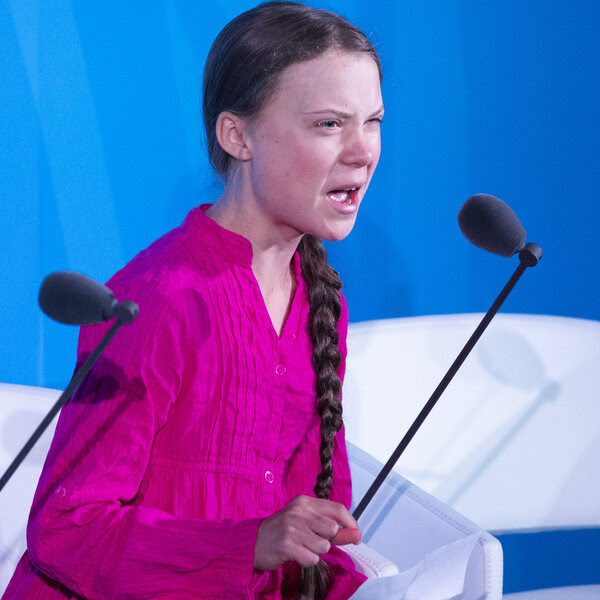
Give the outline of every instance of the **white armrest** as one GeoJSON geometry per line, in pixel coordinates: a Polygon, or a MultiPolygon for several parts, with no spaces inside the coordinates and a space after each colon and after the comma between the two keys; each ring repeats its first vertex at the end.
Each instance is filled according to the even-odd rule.
{"type": "Polygon", "coordinates": [[[364,543],[357,545],[348,545],[341,547],[352,559],[357,571],[369,578],[385,577],[397,575],[399,571],[398,567],[388,559],[364,543]]]}
{"type": "MultiPolygon", "coordinates": [[[[412,568],[440,548],[476,536],[476,542],[469,559],[464,577],[464,591],[461,600],[502,600],[502,550],[498,540],[444,503],[430,495],[393,471],[385,481],[359,520],[364,542],[378,553],[382,554],[402,572],[412,568]]],[[[381,469],[381,463],[347,441],[348,452],[353,482],[353,503],[358,503],[381,469]]]]}

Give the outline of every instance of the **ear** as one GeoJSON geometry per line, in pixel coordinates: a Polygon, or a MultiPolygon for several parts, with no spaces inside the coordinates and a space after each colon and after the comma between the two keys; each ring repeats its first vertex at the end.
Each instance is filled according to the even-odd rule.
{"type": "Polygon", "coordinates": [[[241,116],[226,111],[219,114],[216,125],[216,133],[219,143],[225,152],[237,159],[241,161],[248,161],[251,157],[251,153],[246,143],[247,123],[241,116]]]}

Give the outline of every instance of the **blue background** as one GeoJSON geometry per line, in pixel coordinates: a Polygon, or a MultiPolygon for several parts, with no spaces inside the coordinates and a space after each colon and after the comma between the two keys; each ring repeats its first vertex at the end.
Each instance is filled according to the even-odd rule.
{"type": "MultiPolygon", "coordinates": [[[[600,261],[595,238],[600,219],[597,196],[600,176],[600,4],[594,0],[481,2],[477,0],[418,2],[354,1],[333,0],[315,4],[342,13],[368,33],[381,54],[384,71],[383,157],[353,233],[343,242],[328,245],[331,261],[343,276],[352,321],[390,317],[486,310],[518,263],[477,250],[462,237],[455,220],[464,199],[477,192],[493,193],[511,205],[529,233],[529,240],[543,246],[544,260],[524,275],[503,310],[510,312],[541,313],[599,319],[600,261]]],[[[218,198],[220,187],[205,158],[199,105],[202,69],[210,44],[225,22],[255,2],[227,0],[108,0],[102,3],[79,0],[5,0],[0,3],[0,263],[0,381],[63,388],[67,384],[74,362],[77,329],[51,322],[37,308],[37,293],[43,276],[54,270],[77,270],[103,281],[155,238],[180,223],[192,206],[218,198]]]]}
{"type": "MultiPolygon", "coordinates": [[[[596,230],[600,220],[598,204],[600,141],[600,6],[596,1],[483,3],[477,1],[445,2],[331,2],[319,5],[342,13],[363,28],[377,45],[383,61],[386,111],[381,162],[353,233],[342,243],[328,245],[331,260],[342,275],[353,321],[411,315],[485,311],[516,266],[516,262],[482,252],[465,241],[455,222],[464,199],[477,192],[494,193],[512,206],[533,240],[543,246],[544,258],[538,267],[525,273],[503,310],[600,318],[596,230]]],[[[0,381],[64,388],[72,368],[76,331],[42,317],[35,301],[40,282],[48,272],[65,269],[81,271],[103,282],[157,236],[180,223],[191,207],[219,196],[219,182],[206,166],[199,101],[203,63],[210,44],[225,22],[254,3],[229,1],[166,0],[93,3],[73,0],[8,0],[0,3],[0,154],[1,250],[0,381]]]]}

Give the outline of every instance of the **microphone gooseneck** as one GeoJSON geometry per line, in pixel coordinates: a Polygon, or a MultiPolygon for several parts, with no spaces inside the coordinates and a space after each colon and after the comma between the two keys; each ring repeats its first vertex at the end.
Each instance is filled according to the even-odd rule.
{"type": "Polygon", "coordinates": [[[518,252],[520,263],[515,271],[477,327],[428,400],[378,475],[353,512],[354,519],[358,520],[371,500],[447,387],[527,267],[535,266],[543,254],[539,245],[529,243],[525,245],[526,233],[512,209],[498,198],[484,194],[477,194],[466,201],[459,213],[459,225],[465,237],[475,245],[485,250],[508,257],[518,252]]]}
{"type": "Polygon", "coordinates": [[[477,194],[472,196],[464,203],[459,212],[458,217],[459,227],[466,238],[476,246],[486,251],[506,257],[511,257],[524,247],[527,234],[514,212],[505,202],[494,196],[486,194],[477,194]]]}
{"type": "Polygon", "coordinates": [[[109,288],[82,274],[66,271],[51,273],[43,280],[39,293],[39,304],[43,311],[51,318],[63,323],[77,325],[89,325],[103,322],[116,316],[114,322],[86,360],[74,374],[67,387],[4,473],[0,478],[0,491],[2,490],[57,414],[75,391],[94,365],[105,348],[123,325],[132,323],[138,314],[139,308],[136,303],[126,300],[119,304],[109,288]]]}

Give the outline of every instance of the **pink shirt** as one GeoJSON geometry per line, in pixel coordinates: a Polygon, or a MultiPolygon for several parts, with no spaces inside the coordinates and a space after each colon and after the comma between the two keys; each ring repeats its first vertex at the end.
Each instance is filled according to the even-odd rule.
{"type": "MultiPolygon", "coordinates": [[[[28,530],[28,548],[3,598],[63,598],[78,595],[90,599],[282,598],[299,569],[291,562],[278,571],[258,572],[253,569],[255,538],[261,519],[277,511],[298,494],[311,494],[319,467],[320,422],[315,409],[315,374],[311,364],[312,348],[307,330],[308,300],[297,253],[293,260],[298,286],[281,337],[274,329],[252,270],[252,248],[247,239],[224,229],[205,215],[206,205],[192,211],[182,226],[163,236],[119,272],[108,284],[119,300],[132,299],[141,306],[135,323],[123,327],[107,348],[94,371],[63,410],[33,503],[28,530]]],[[[335,579],[328,598],[348,598],[364,580],[345,553],[334,547],[325,558],[332,568],[335,579]]],[[[334,452],[334,482],[330,498],[350,506],[350,475],[342,430],[337,436],[334,452]]],[[[104,325],[81,329],[79,363],[89,353],[108,327],[104,325]]],[[[339,325],[340,347],[345,360],[348,311],[344,301],[339,325]]]]}

